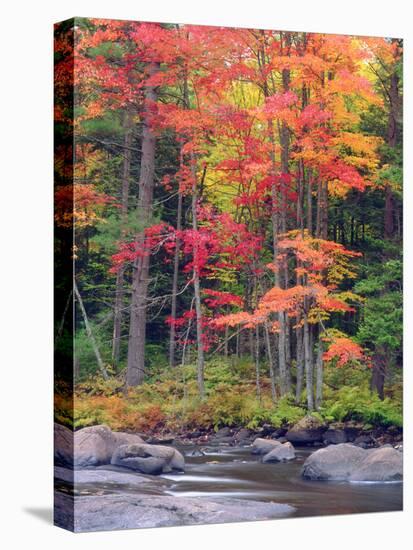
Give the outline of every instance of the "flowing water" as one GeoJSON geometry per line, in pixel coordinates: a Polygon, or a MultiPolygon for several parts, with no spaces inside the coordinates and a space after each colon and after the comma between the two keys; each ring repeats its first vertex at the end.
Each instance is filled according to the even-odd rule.
{"type": "Polygon", "coordinates": [[[180,449],[185,453],[186,467],[185,474],[166,474],[162,476],[173,483],[164,493],[176,496],[199,497],[230,497],[264,501],[272,501],[290,504],[296,508],[295,516],[310,516],[402,510],[402,483],[357,483],[308,481],[301,478],[300,469],[305,459],[313,450],[296,448],[297,458],[293,461],[281,463],[263,464],[258,456],[252,456],[249,448],[204,448],[204,456],[191,456],[195,449],[180,449]]]}
{"type": "MultiPolygon", "coordinates": [[[[360,483],[308,481],[301,478],[300,473],[303,462],[314,449],[296,448],[296,459],[290,462],[263,464],[258,456],[251,455],[251,449],[247,447],[207,447],[185,446],[178,449],[185,455],[186,471],[181,474],[165,474],[139,486],[139,494],[172,495],[176,497],[203,497],[213,499],[220,497],[228,497],[290,504],[296,508],[295,517],[403,510],[403,484],[399,482],[377,483],[368,482],[360,483]],[[195,457],[201,450],[203,455],[195,457]]],[[[137,493],[136,486],[105,484],[97,483],[83,486],[76,494],[137,493]]],[[[113,467],[108,468],[113,470],[125,470],[113,467]]]]}

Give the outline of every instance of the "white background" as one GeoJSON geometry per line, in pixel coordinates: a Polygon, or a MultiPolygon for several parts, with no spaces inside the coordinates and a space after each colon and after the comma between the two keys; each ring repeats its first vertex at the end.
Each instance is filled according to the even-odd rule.
{"type": "Polygon", "coordinates": [[[157,547],[203,549],[274,547],[331,549],[372,547],[376,549],[407,546],[412,529],[411,453],[409,444],[405,454],[405,513],[400,513],[299,519],[217,526],[187,527],[74,535],[51,526],[52,473],[52,23],[74,16],[85,16],[157,21],[274,28],[288,30],[379,35],[405,37],[405,97],[406,145],[405,149],[406,277],[406,330],[405,388],[407,393],[405,419],[410,433],[412,408],[411,343],[411,246],[408,239],[412,234],[412,126],[412,17],[409,13],[410,0],[290,0],[256,0],[247,2],[239,0],[128,0],[82,0],[26,2],[10,0],[2,7],[0,37],[1,148],[0,229],[0,306],[1,310],[0,385],[1,392],[0,433],[1,448],[0,489],[0,541],[5,549],[32,547],[67,549],[98,547],[102,550],[125,544],[130,548],[157,547]]]}

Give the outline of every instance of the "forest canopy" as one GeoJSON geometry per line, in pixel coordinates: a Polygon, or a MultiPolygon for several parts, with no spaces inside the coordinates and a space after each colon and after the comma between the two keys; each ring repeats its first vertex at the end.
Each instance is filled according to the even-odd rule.
{"type": "MultiPolygon", "coordinates": [[[[66,151],[56,151],[56,239],[74,229],[74,293],[63,300],[75,300],[75,426],[101,422],[118,427],[200,426],[280,424],[297,421],[309,411],[335,421],[354,419],[370,424],[401,425],[402,338],[402,41],[398,39],[76,18],[74,27],[63,27],[56,49],[56,134],[66,151]],[[67,83],[73,78],[75,92],[71,106],[67,108],[67,83]],[[67,154],[67,138],[73,134],[73,150],[67,154]],[[72,152],[73,170],[66,169],[72,152]]],[[[62,325],[57,328],[62,347],[71,338],[62,325]]],[[[68,415],[64,398],[58,407],[61,420],[68,415]]]]}

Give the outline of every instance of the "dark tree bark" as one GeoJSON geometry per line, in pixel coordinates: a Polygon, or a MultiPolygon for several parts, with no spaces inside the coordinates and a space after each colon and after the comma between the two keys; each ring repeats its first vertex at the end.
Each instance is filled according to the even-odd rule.
{"type": "MultiPolygon", "coordinates": [[[[147,300],[149,281],[149,275],[150,257],[148,253],[134,262],[132,280],[132,298],[131,303],[127,369],[126,382],[128,386],[136,386],[143,382],[145,370],[145,351],[147,300]]],[[[156,140],[155,135],[152,130],[149,118],[152,104],[157,101],[157,89],[148,85],[145,90],[145,99],[142,136],[142,146],[137,213],[137,218],[144,227],[149,223],[152,215],[156,140]]],[[[159,69],[159,65],[151,62],[148,67],[148,77],[154,75],[159,69]]],[[[137,245],[142,246],[144,239],[143,233],[139,233],[136,238],[137,245]]]]}
{"type": "MultiPolygon", "coordinates": [[[[198,254],[197,243],[194,243],[193,259],[194,261],[193,278],[196,321],[197,347],[197,376],[198,390],[201,398],[205,398],[204,371],[205,361],[204,357],[203,338],[203,329],[202,324],[203,320],[201,302],[201,297],[198,254]]],[[[197,211],[198,195],[195,160],[192,159],[192,173],[193,177],[192,192],[192,225],[194,232],[198,231],[197,211]]]]}
{"type": "Polygon", "coordinates": [[[261,395],[260,376],[260,343],[259,326],[257,323],[255,331],[255,359],[256,381],[256,389],[257,399],[260,403],[261,399],[261,395]]]}
{"type": "Polygon", "coordinates": [[[303,389],[304,373],[304,358],[303,335],[303,328],[299,326],[296,330],[296,344],[297,348],[296,363],[296,395],[295,399],[296,403],[300,403],[301,395],[303,389]]]}
{"type": "Polygon", "coordinates": [[[322,403],[323,393],[323,357],[324,349],[323,342],[320,334],[318,341],[318,346],[316,364],[316,389],[315,406],[318,411],[322,403]]]}
{"type": "MultiPolygon", "coordinates": [[[[127,222],[128,214],[131,156],[132,134],[130,115],[127,109],[124,114],[124,120],[123,125],[125,133],[124,138],[123,164],[122,175],[121,202],[121,225],[124,227],[127,222]]],[[[120,266],[116,276],[115,291],[114,314],[112,349],[112,363],[115,368],[118,366],[120,357],[120,348],[122,325],[122,317],[124,301],[124,267],[120,266]]]]}
{"type": "MultiPolygon", "coordinates": [[[[177,237],[174,254],[174,265],[172,286],[171,309],[171,317],[173,321],[176,318],[177,304],[178,280],[179,276],[179,257],[181,245],[179,238],[177,237]]],[[[175,366],[175,351],[176,345],[175,338],[176,334],[175,325],[172,321],[170,329],[169,352],[169,365],[171,368],[175,366]]],[[[178,190],[178,197],[177,220],[176,227],[177,231],[180,231],[182,227],[182,204],[183,200],[182,193],[178,190]]]]}
{"type": "Polygon", "coordinates": [[[314,399],[313,376],[313,357],[311,341],[310,332],[310,328],[307,317],[306,312],[304,315],[304,327],[303,329],[304,333],[303,337],[304,353],[304,359],[306,379],[307,407],[310,412],[314,410],[314,399]]]}

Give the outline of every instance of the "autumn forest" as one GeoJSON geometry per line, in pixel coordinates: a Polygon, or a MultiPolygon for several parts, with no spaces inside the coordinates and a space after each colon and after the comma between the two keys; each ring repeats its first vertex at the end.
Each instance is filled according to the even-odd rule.
{"type": "MultiPolygon", "coordinates": [[[[69,399],[63,389],[56,398],[57,421],[80,428],[96,424],[159,434],[236,427],[252,429],[288,427],[310,413],[325,423],[355,422],[366,430],[402,426],[402,41],[397,39],[76,18],[74,28],[61,24],[55,52],[56,211],[56,250],[62,254],[69,249],[75,275],[71,294],[63,282],[57,290],[57,370],[66,368],[64,358],[74,334],[74,397],[69,399]],[[75,84],[75,96],[67,97],[69,80],[75,84]],[[73,303],[73,333],[68,327],[73,303]],[[74,398],[73,419],[68,411],[74,398]]],[[[59,384],[61,390],[70,380],[66,372],[59,384]]]]}

